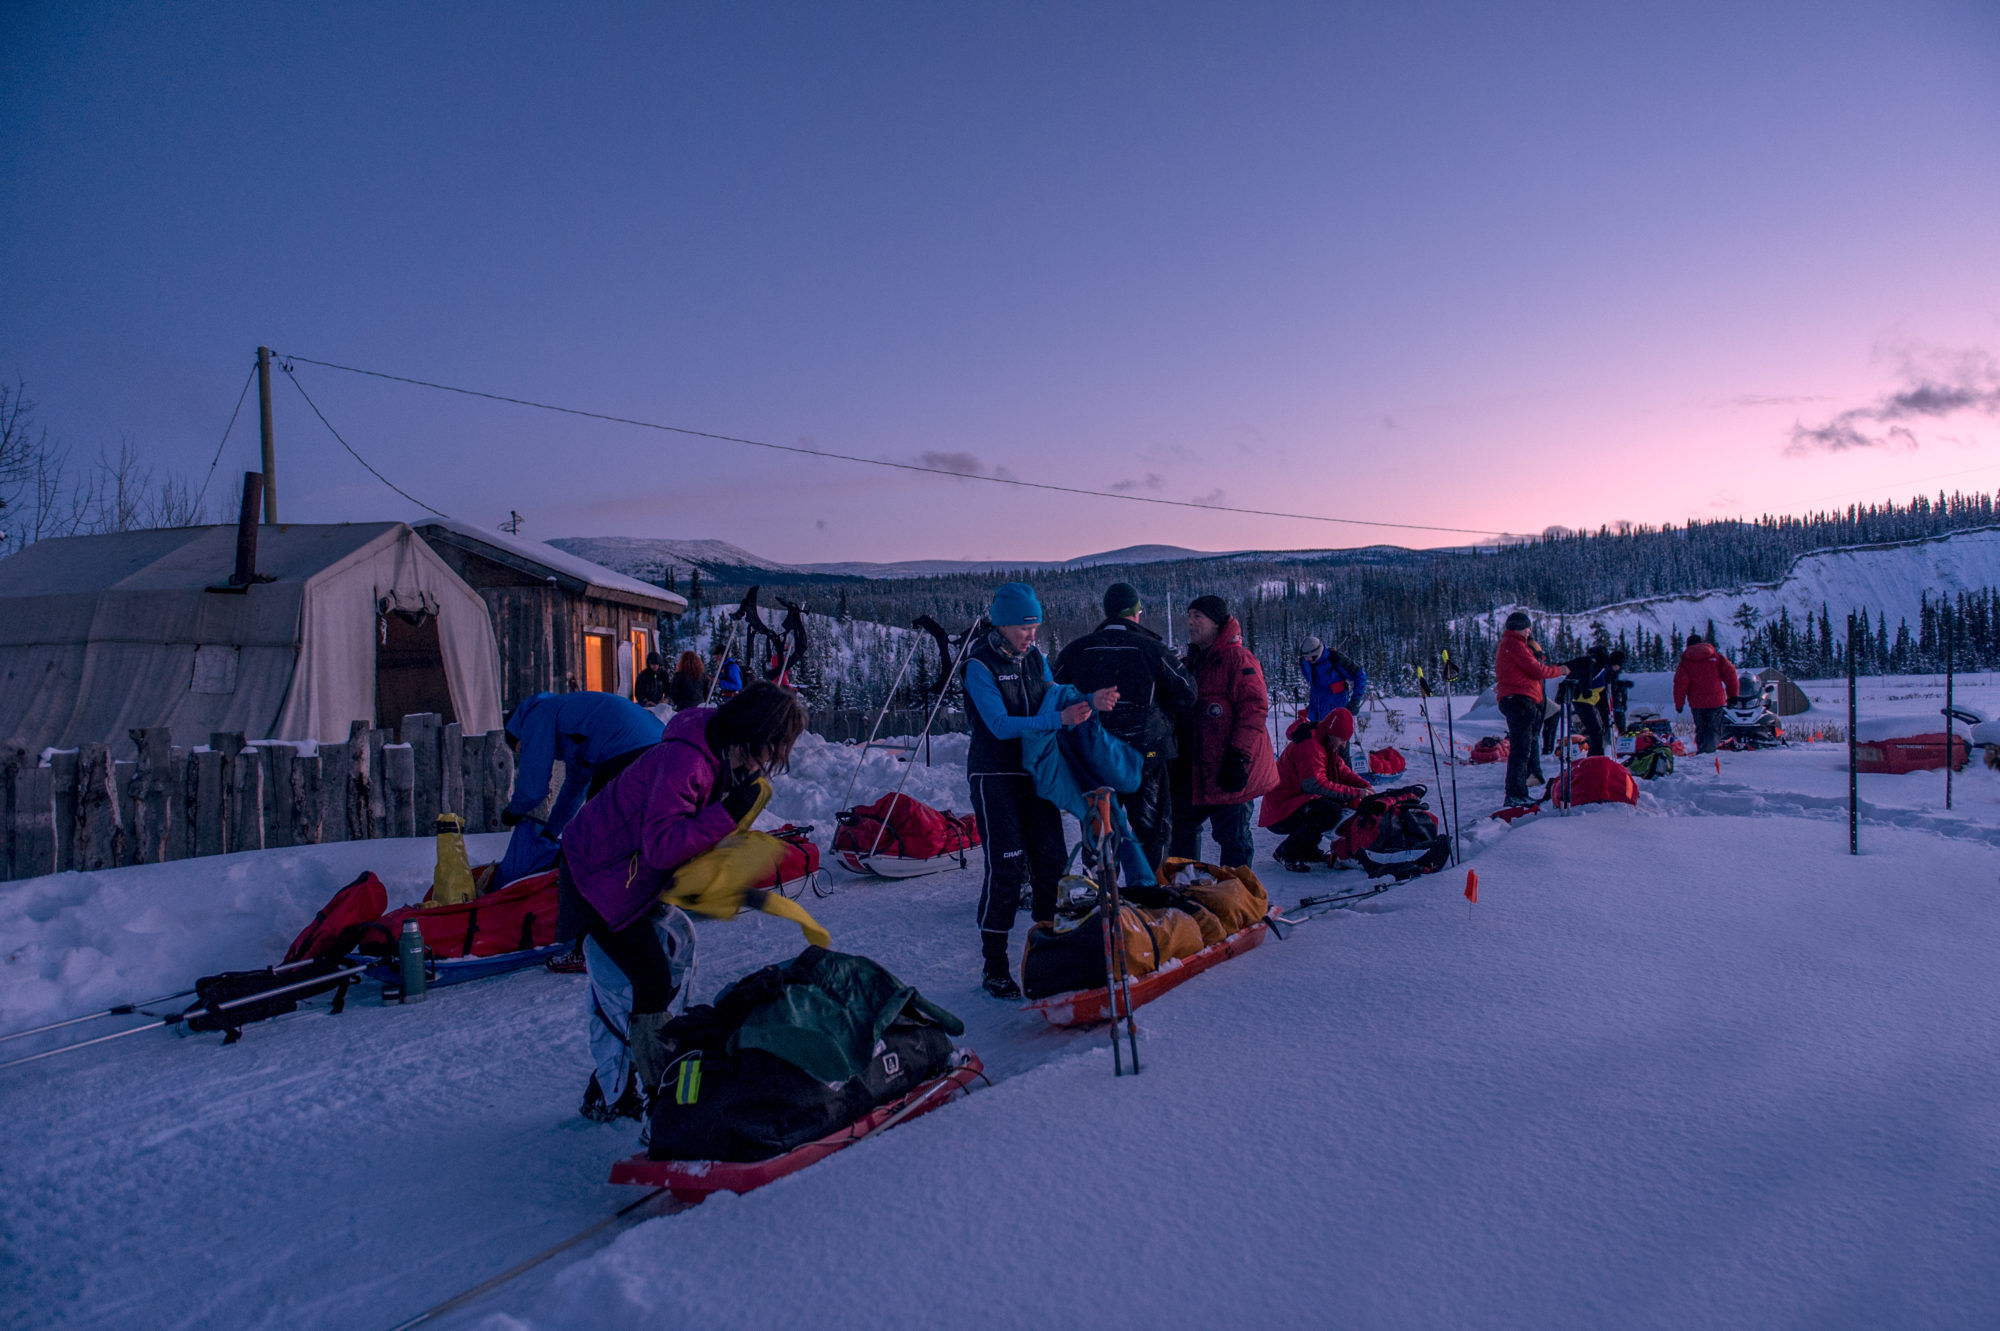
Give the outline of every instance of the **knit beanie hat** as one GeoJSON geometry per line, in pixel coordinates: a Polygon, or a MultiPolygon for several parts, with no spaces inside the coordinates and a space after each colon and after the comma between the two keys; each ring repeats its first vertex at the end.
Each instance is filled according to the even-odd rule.
{"type": "Polygon", "coordinates": [[[1308,636],[1300,646],[1300,655],[1307,659],[1317,659],[1323,649],[1323,644],[1317,636],[1308,636]]]}
{"type": "Polygon", "coordinates": [[[1524,631],[1531,628],[1532,622],[1528,613],[1522,610],[1516,610],[1508,615],[1504,624],[1505,631],[1524,631]]]}
{"type": "Polygon", "coordinates": [[[1355,732],[1355,720],[1351,712],[1345,708],[1334,708],[1322,722],[1333,739],[1340,743],[1344,744],[1351,740],[1355,732]]]}
{"type": "Polygon", "coordinates": [[[1123,617],[1139,610],[1142,604],[1139,592],[1129,584],[1119,582],[1111,585],[1105,592],[1102,603],[1104,614],[1108,617],[1123,617]]]}
{"type": "Polygon", "coordinates": [[[1189,603],[1188,611],[1203,615],[1219,626],[1225,624],[1228,618],[1227,602],[1220,596],[1210,594],[1195,598],[1189,603]]]}
{"type": "Polygon", "coordinates": [[[988,613],[989,620],[997,627],[1018,626],[1038,624],[1042,621],[1042,608],[1034,591],[1026,584],[1015,582],[1002,585],[994,593],[988,613]]]}

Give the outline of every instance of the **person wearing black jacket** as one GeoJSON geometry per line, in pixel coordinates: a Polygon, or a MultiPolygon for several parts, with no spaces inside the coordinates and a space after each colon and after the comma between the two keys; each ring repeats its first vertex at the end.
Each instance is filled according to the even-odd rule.
{"type": "Polygon", "coordinates": [[[1115,583],[1102,599],[1105,617],[1096,630],[1066,645],[1052,668],[1054,681],[1090,694],[1107,687],[1118,689],[1118,705],[1099,719],[1109,732],[1133,745],[1146,758],[1139,787],[1119,796],[1143,853],[1158,873],[1173,829],[1167,772],[1177,752],[1175,733],[1180,716],[1193,706],[1196,695],[1194,680],[1162,639],[1137,621],[1143,609],[1139,593],[1128,584],[1115,583]]]}

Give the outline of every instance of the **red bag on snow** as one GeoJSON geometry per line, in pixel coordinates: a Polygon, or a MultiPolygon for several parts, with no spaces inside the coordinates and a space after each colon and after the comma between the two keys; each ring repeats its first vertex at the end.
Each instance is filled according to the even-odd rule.
{"type": "Polygon", "coordinates": [[[382,916],[362,950],[386,954],[393,954],[404,920],[416,919],[427,948],[439,959],[491,956],[554,944],[557,927],[557,875],[554,870],[520,879],[503,889],[455,906],[410,906],[382,916]]]}
{"type": "Polygon", "coordinates": [[[1406,761],[1400,751],[1392,746],[1369,752],[1368,762],[1370,773],[1377,775],[1395,775],[1403,773],[1406,769],[1406,761]]]}
{"type": "Polygon", "coordinates": [[[1636,806],[1638,796],[1637,782],[1629,769],[1607,755],[1580,759],[1566,773],[1550,783],[1549,796],[1560,807],[1613,801],[1636,806]]]}
{"type": "Polygon", "coordinates": [[[769,880],[756,884],[756,888],[784,890],[797,882],[812,880],[820,871],[820,849],[809,837],[814,829],[810,825],[801,827],[789,823],[772,831],[771,835],[787,843],[788,849],[785,857],[769,880]]]}
{"type": "Polygon", "coordinates": [[[981,844],[972,815],[958,816],[937,810],[905,795],[891,795],[837,814],[840,825],[833,838],[834,851],[849,851],[864,857],[872,853],[911,859],[925,860],[962,853],[981,844]]]}
{"type": "Polygon", "coordinates": [[[340,890],[316,914],[313,920],[293,941],[284,957],[285,964],[308,960],[342,957],[353,949],[387,909],[386,888],[373,872],[364,872],[357,880],[340,890]]]}
{"type": "Polygon", "coordinates": [[[1475,743],[1471,750],[1470,761],[1475,764],[1488,764],[1503,761],[1510,755],[1510,744],[1507,739],[1495,736],[1488,736],[1475,743]]]}

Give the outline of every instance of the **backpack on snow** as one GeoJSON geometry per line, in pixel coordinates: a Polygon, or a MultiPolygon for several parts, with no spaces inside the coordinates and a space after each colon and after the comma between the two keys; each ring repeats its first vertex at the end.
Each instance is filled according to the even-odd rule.
{"type": "Polygon", "coordinates": [[[1470,761],[1475,764],[1488,764],[1503,761],[1510,755],[1510,743],[1507,738],[1496,736],[1487,736],[1476,742],[1471,748],[1470,761]]]}
{"type": "Polygon", "coordinates": [[[948,1070],[954,1058],[953,1036],[963,1032],[963,1024],[868,959],[808,947],[789,962],[757,971],[725,989],[712,1005],[698,1005],[662,1028],[661,1041],[671,1061],[650,1111],[649,1157],[655,1160],[761,1161],[833,1133],[948,1070]]]}
{"type": "Polygon", "coordinates": [[[1368,763],[1370,773],[1374,775],[1398,775],[1406,771],[1406,760],[1397,748],[1392,746],[1369,752],[1368,763]]]}
{"type": "Polygon", "coordinates": [[[1637,784],[1631,770],[1610,757],[1601,755],[1581,758],[1563,774],[1550,782],[1545,796],[1561,807],[1603,802],[1636,805],[1638,796],[1637,784]]]}
{"type": "MultiPolygon", "coordinates": [[[[1102,911],[1094,910],[1073,927],[1060,930],[1046,922],[1032,926],[1022,946],[1022,991],[1031,1000],[1074,991],[1104,988],[1108,985],[1102,911]]],[[[1149,910],[1123,904],[1115,943],[1122,948],[1127,973],[1134,978],[1154,972],[1168,962],[1199,952],[1204,944],[1201,928],[1192,917],[1176,908],[1149,910]]]]}
{"type": "Polygon", "coordinates": [[[1624,763],[1637,778],[1649,780],[1673,773],[1675,769],[1675,756],[1671,747],[1663,743],[1655,743],[1639,749],[1624,763]]]}
{"type": "Polygon", "coordinates": [[[335,894],[293,941],[283,959],[284,964],[344,956],[361,941],[387,908],[386,888],[373,872],[365,873],[335,894]]]}
{"type": "Polygon", "coordinates": [[[772,831],[769,835],[785,843],[788,848],[785,857],[769,878],[755,885],[759,888],[775,889],[788,896],[799,897],[807,885],[813,887],[816,895],[824,895],[820,888],[821,858],[819,847],[811,839],[812,825],[798,826],[789,823],[772,831]]]}
{"type": "Polygon", "coordinates": [[[1370,877],[1393,876],[1399,881],[1441,869],[1450,857],[1450,838],[1440,828],[1436,818],[1423,803],[1426,787],[1413,786],[1394,791],[1384,791],[1362,802],[1382,804],[1380,812],[1355,811],[1337,829],[1325,857],[1329,865],[1349,860],[1360,865],[1370,877]]]}

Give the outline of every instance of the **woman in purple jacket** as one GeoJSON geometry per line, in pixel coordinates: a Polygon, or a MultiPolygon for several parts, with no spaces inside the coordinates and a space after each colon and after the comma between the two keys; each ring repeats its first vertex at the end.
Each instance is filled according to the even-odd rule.
{"type": "Polygon", "coordinates": [[[634,995],[627,1039],[640,1093],[650,1099],[664,1072],[659,1033],[677,991],[655,918],[666,909],[660,898],[678,867],[722,841],[768,788],[768,774],[786,771],[793,745],[806,726],[806,710],[794,690],[759,680],[717,708],[692,708],[674,715],[662,739],[583,806],[566,828],[558,865],[562,912],[629,978],[634,995]]]}

